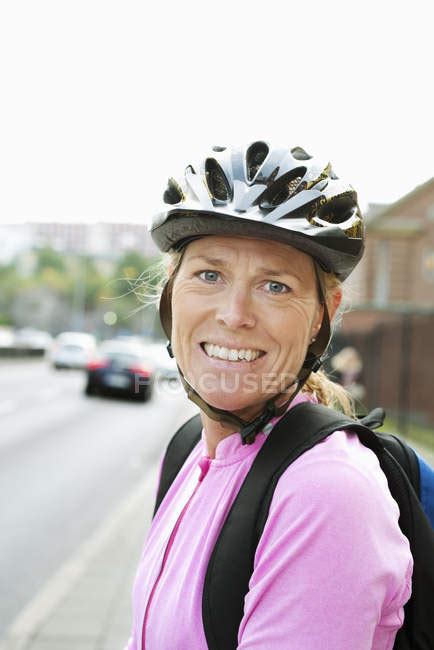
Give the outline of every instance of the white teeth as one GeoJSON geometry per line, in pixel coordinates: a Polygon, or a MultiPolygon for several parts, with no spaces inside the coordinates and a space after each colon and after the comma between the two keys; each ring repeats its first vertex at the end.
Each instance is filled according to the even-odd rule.
{"type": "Polygon", "coordinates": [[[235,349],[229,349],[213,344],[209,343],[205,343],[204,348],[208,356],[212,357],[216,357],[225,360],[238,361],[244,359],[248,361],[252,361],[256,359],[260,356],[260,350],[243,349],[239,350],[235,349]]]}
{"type": "Polygon", "coordinates": [[[217,356],[222,359],[227,360],[229,356],[229,351],[227,348],[216,346],[217,348],[217,352],[216,356],[217,356]]]}

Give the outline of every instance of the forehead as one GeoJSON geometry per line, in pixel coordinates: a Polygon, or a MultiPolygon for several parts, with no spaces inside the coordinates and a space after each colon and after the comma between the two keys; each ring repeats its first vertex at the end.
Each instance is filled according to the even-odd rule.
{"type": "Polygon", "coordinates": [[[310,256],[289,245],[274,241],[236,236],[207,236],[189,243],[185,252],[185,261],[192,260],[200,256],[219,259],[232,265],[238,261],[245,263],[247,257],[252,257],[257,265],[266,266],[277,266],[281,270],[291,271],[297,269],[302,270],[313,269],[313,261],[310,256]]]}

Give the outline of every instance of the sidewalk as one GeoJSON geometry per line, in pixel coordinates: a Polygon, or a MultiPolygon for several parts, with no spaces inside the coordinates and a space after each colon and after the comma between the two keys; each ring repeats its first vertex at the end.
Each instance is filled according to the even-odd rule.
{"type": "Polygon", "coordinates": [[[0,650],[122,650],[129,638],[131,621],[131,595],[132,585],[146,531],[151,519],[158,469],[156,465],[144,484],[138,487],[89,541],[82,546],[77,553],[49,582],[13,623],[5,639],[0,644],[0,650]]]}

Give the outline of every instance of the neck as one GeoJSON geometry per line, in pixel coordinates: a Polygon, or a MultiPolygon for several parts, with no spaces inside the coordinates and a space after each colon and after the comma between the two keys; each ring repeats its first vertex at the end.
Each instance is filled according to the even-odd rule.
{"type": "MultiPolygon", "coordinates": [[[[239,430],[235,426],[212,419],[203,411],[200,412],[205,437],[208,457],[215,458],[215,450],[220,441],[239,430]]],[[[259,407],[252,407],[233,412],[233,414],[241,418],[246,422],[249,422],[262,413],[265,407],[265,402],[259,407]]],[[[276,402],[276,406],[281,406],[289,399],[290,395],[294,392],[294,388],[282,394],[276,402]]]]}
{"type": "MultiPolygon", "coordinates": [[[[207,454],[210,458],[215,458],[215,450],[220,441],[239,430],[233,425],[219,421],[211,418],[201,410],[201,418],[206,442],[207,454]]],[[[248,422],[252,420],[260,414],[264,408],[264,404],[259,407],[244,409],[237,411],[233,411],[233,414],[239,417],[246,422],[248,422]]]]}
{"type": "Polygon", "coordinates": [[[208,457],[214,459],[215,457],[215,451],[218,444],[222,440],[236,431],[235,426],[224,425],[221,423],[210,418],[201,410],[201,418],[206,444],[206,453],[208,457]]]}

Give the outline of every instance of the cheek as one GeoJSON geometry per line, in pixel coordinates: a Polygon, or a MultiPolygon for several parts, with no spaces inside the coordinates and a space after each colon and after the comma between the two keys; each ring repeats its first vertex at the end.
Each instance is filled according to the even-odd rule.
{"type": "Polygon", "coordinates": [[[180,362],[184,357],[189,348],[187,344],[193,336],[196,328],[201,321],[200,302],[197,297],[185,292],[179,291],[173,294],[172,301],[172,345],[177,358],[180,362]]]}
{"type": "Polygon", "coordinates": [[[284,318],[276,319],[274,321],[276,325],[273,329],[273,337],[279,344],[281,354],[283,362],[287,359],[294,360],[301,356],[304,358],[309,339],[310,325],[312,318],[312,310],[304,305],[295,305],[285,314],[284,318]]]}

